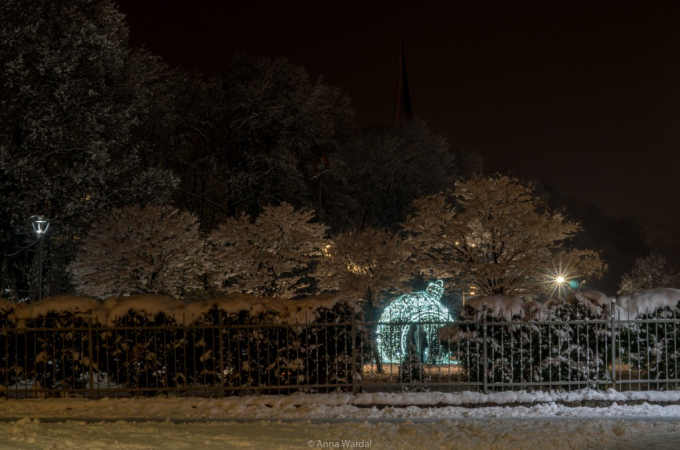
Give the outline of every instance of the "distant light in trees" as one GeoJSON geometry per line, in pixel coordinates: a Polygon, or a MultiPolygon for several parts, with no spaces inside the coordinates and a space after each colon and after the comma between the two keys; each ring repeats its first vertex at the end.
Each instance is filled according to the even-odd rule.
{"type": "Polygon", "coordinates": [[[548,271],[546,283],[547,285],[547,289],[552,296],[564,297],[569,291],[578,289],[580,285],[579,281],[575,279],[574,273],[569,264],[562,265],[561,261],[558,265],[553,267],[553,269],[548,271]]]}

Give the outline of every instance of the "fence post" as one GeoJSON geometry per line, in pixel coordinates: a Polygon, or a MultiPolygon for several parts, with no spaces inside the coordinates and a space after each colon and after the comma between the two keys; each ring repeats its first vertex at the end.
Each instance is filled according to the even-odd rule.
{"type": "Polygon", "coordinates": [[[487,304],[485,301],[482,306],[482,310],[483,316],[482,318],[483,322],[483,363],[482,367],[483,385],[483,390],[484,394],[488,394],[487,377],[488,354],[487,351],[487,316],[486,312],[487,308],[487,304]]]}
{"type": "Polygon", "coordinates": [[[90,314],[87,319],[88,331],[88,353],[89,379],[88,390],[90,399],[94,398],[94,386],[93,378],[94,380],[93,366],[94,362],[93,349],[93,331],[92,314],[90,314]]]}
{"type": "Polygon", "coordinates": [[[352,356],[351,362],[352,386],[352,390],[353,394],[357,394],[358,390],[357,381],[357,372],[356,365],[357,361],[356,336],[357,331],[356,328],[356,313],[354,304],[352,304],[351,319],[351,334],[352,356]]]}
{"type": "Polygon", "coordinates": [[[612,297],[610,304],[611,328],[611,356],[612,372],[611,370],[612,385],[613,389],[616,389],[616,377],[615,379],[616,371],[616,363],[615,340],[615,307],[616,299],[612,297]]]}
{"type": "Polygon", "coordinates": [[[224,353],[223,330],[223,324],[222,311],[218,309],[218,331],[219,357],[219,379],[220,383],[219,390],[219,395],[220,399],[224,398],[224,378],[225,374],[224,361],[224,353]]]}

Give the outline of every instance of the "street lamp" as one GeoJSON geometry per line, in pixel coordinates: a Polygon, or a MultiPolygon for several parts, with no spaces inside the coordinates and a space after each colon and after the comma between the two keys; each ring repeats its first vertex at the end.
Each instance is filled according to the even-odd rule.
{"type": "MultiPolygon", "coordinates": [[[[476,294],[476,292],[475,292],[477,288],[474,286],[470,286],[470,289],[468,293],[468,297],[471,298],[475,296],[476,294]]],[[[466,302],[466,293],[465,289],[463,289],[462,294],[462,305],[464,309],[466,302]]]]}
{"type": "Polygon", "coordinates": [[[547,282],[550,286],[550,290],[552,295],[556,294],[561,298],[569,292],[578,290],[585,281],[584,279],[580,283],[576,280],[567,276],[567,274],[557,273],[549,276],[547,282]]]}
{"type": "Polygon", "coordinates": [[[42,286],[43,264],[43,248],[44,236],[48,230],[50,225],[48,220],[44,216],[38,215],[33,215],[31,218],[33,228],[35,232],[38,237],[39,257],[38,278],[38,293],[37,300],[42,300],[42,286]]]}

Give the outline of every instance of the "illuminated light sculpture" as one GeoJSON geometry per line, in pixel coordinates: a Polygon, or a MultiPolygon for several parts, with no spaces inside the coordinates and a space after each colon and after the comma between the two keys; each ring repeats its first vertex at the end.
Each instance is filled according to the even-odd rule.
{"type": "Polygon", "coordinates": [[[425,291],[414,292],[400,296],[390,303],[381,316],[377,331],[377,343],[383,363],[400,363],[407,357],[409,345],[413,345],[424,363],[434,364],[448,362],[448,355],[440,345],[437,335],[438,329],[448,323],[453,321],[448,310],[440,301],[444,291],[443,280],[431,283],[425,291]]]}

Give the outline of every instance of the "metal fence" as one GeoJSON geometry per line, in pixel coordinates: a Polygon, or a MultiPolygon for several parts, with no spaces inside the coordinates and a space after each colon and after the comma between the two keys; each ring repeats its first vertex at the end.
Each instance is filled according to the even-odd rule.
{"type": "Polygon", "coordinates": [[[582,320],[502,321],[483,314],[477,319],[452,323],[424,322],[385,323],[361,321],[353,317],[347,322],[314,323],[238,324],[217,319],[217,324],[203,324],[181,319],[151,323],[114,323],[94,317],[46,318],[26,320],[5,320],[0,327],[0,396],[15,398],[57,396],[114,397],[167,394],[217,397],[260,393],[283,394],[298,392],[425,391],[541,389],[574,389],[583,387],[629,389],[672,389],[678,387],[678,329],[680,320],[675,310],[666,310],[652,314],[629,316],[611,314],[605,319],[582,320]],[[390,351],[383,348],[392,342],[390,351]]]}

